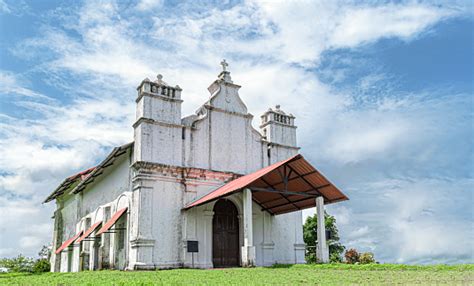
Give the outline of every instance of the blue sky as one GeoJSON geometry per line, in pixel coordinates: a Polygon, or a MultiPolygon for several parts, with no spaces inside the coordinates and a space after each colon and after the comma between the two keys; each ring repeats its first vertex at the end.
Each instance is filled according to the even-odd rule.
{"type": "Polygon", "coordinates": [[[242,85],[241,96],[256,118],[270,106],[277,104],[297,117],[298,139],[303,154],[350,197],[350,201],[328,207],[328,211],[336,217],[344,245],[364,251],[373,251],[379,261],[402,263],[453,263],[474,261],[473,190],[473,41],[473,6],[464,2],[342,2],[294,1],[290,3],[253,1],[197,4],[150,0],[140,1],[12,1],[0,0],[0,229],[0,256],[35,255],[42,245],[51,242],[53,204],[42,205],[41,201],[67,176],[98,163],[113,147],[131,141],[134,110],[135,87],[143,78],[163,74],[166,81],[183,87],[183,115],[192,113],[208,99],[207,87],[216,77],[221,59],[227,58],[235,82],[242,85]]]}

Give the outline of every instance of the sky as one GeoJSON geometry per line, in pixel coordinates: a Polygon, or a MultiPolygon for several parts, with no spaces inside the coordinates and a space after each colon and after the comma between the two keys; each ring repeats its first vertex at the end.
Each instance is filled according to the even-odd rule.
{"type": "MultiPolygon", "coordinates": [[[[351,200],[326,207],[328,212],[336,217],[342,243],[348,248],[374,252],[377,260],[386,263],[432,264],[437,263],[474,263],[474,181],[473,78],[474,8],[469,1],[426,2],[422,1],[245,1],[199,1],[179,2],[150,0],[134,1],[44,1],[0,0],[0,257],[23,255],[36,256],[42,245],[51,243],[54,203],[42,204],[43,199],[68,176],[99,163],[113,147],[132,141],[136,88],[141,80],[163,74],[164,80],[183,89],[183,115],[191,114],[210,97],[207,88],[217,77],[222,59],[227,59],[234,82],[242,86],[239,94],[255,118],[253,124],[257,127],[259,115],[272,106],[280,103],[282,109],[295,115],[301,153],[347,195],[351,200]]],[[[306,210],[304,216],[312,214],[315,210],[306,210]]]]}

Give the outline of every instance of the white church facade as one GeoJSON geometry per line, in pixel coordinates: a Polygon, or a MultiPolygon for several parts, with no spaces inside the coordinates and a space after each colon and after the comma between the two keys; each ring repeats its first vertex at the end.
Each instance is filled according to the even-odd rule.
{"type": "MultiPolygon", "coordinates": [[[[239,96],[239,86],[233,82],[224,60],[223,70],[209,87],[210,97],[193,115],[181,118],[181,87],[167,84],[159,74],[156,81],[143,80],[137,88],[136,117],[133,142],[116,148],[97,166],[65,179],[44,202],[57,201],[54,216],[53,251],[51,259],[52,272],[65,272],[102,269],[134,270],[187,267],[210,268],[305,263],[305,245],[303,241],[302,210],[316,206],[319,214],[324,214],[324,205],[349,199],[300,155],[297,147],[295,117],[282,111],[279,106],[271,108],[262,115],[260,130],[252,128],[252,116],[239,96]]],[[[318,258],[324,262],[328,261],[328,249],[324,224],[321,219],[318,225],[318,258]]]]}

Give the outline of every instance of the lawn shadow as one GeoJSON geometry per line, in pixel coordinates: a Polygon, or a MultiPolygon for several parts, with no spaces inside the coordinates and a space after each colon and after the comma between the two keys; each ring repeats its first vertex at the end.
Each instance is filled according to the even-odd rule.
{"type": "Polygon", "coordinates": [[[277,268],[275,269],[282,268],[287,268],[285,269],[291,268],[295,265],[293,264],[273,264],[273,265],[265,267],[266,268],[270,268],[274,269],[277,268]]]}
{"type": "Polygon", "coordinates": [[[15,273],[9,272],[11,273],[1,273],[0,275],[0,279],[5,279],[15,277],[19,277],[35,275],[33,273],[25,272],[13,272],[15,273]]]}

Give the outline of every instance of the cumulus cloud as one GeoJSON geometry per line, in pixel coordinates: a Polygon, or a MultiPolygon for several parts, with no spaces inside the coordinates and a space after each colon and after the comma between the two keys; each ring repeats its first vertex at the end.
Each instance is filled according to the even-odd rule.
{"type": "MultiPolygon", "coordinates": [[[[49,242],[51,233],[47,226],[37,231],[25,231],[27,225],[52,225],[49,220],[54,205],[43,206],[38,203],[65,177],[98,162],[112,147],[132,140],[135,87],[143,78],[163,73],[167,82],[183,87],[183,114],[190,114],[209,97],[206,89],[219,71],[218,64],[222,58],[228,59],[234,81],[242,85],[241,96],[256,117],[273,104],[281,104],[284,109],[296,114],[300,140],[304,153],[320,166],[351,198],[351,202],[329,207],[329,211],[335,215],[345,244],[379,253],[382,261],[416,262],[429,260],[430,250],[417,245],[427,236],[411,236],[419,229],[438,236],[445,221],[436,221],[442,205],[437,202],[402,208],[388,199],[399,200],[414,187],[405,170],[413,170],[433,163],[438,167],[445,167],[444,162],[454,162],[436,154],[451,143],[439,139],[446,134],[454,138],[460,138],[459,130],[467,128],[465,123],[457,123],[464,113],[452,114],[469,100],[466,96],[437,93],[437,99],[433,100],[426,96],[393,94],[389,91],[376,97],[371,90],[380,82],[387,82],[386,75],[375,73],[361,79],[357,87],[358,93],[340,89],[322,80],[314,71],[325,51],[358,48],[385,38],[395,38],[407,41],[426,33],[435,23],[456,15],[456,10],[420,3],[361,5],[333,2],[270,2],[251,1],[238,5],[227,4],[220,8],[179,2],[170,8],[160,1],[140,1],[132,7],[120,2],[85,1],[71,9],[59,8],[47,16],[49,20],[39,28],[39,35],[17,43],[10,53],[33,62],[42,58],[34,67],[35,76],[43,78],[45,83],[64,94],[62,102],[49,100],[11,72],[2,70],[0,93],[21,95],[10,103],[31,115],[20,118],[10,115],[1,117],[0,162],[2,169],[0,176],[0,212],[11,215],[0,216],[0,224],[10,235],[2,238],[0,255],[15,255],[19,248],[34,254],[38,246],[49,242]],[[402,183],[384,180],[394,176],[403,177],[402,183]],[[441,123],[437,114],[447,114],[441,123]],[[392,237],[383,235],[390,232],[397,234],[392,237]],[[369,198],[373,207],[363,200],[369,198]]],[[[411,175],[421,179],[417,189],[425,196],[432,186],[431,182],[418,172],[411,175]]],[[[451,236],[438,237],[437,249],[446,249],[451,236]]],[[[430,253],[439,257],[450,257],[450,253],[444,250],[430,253]]],[[[451,257],[466,257],[466,251],[456,250],[451,257]]],[[[466,150],[466,145],[455,141],[453,149],[466,150]]],[[[447,185],[442,185],[435,194],[442,194],[447,185]]],[[[321,71],[321,75],[326,72],[335,77],[334,70],[321,71]]],[[[460,245],[470,245],[465,241],[459,241],[460,245]]],[[[450,176],[450,172],[435,175],[450,176]]],[[[451,230],[459,230],[456,224],[451,230]]]]}
{"type": "Polygon", "coordinates": [[[312,66],[318,63],[322,52],[329,49],[346,48],[353,48],[360,45],[391,37],[406,40],[425,32],[427,27],[456,13],[456,10],[421,4],[407,3],[378,5],[373,6],[364,4],[349,4],[336,1],[318,1],[280,2],[276,3],[265,1],[257,2],[269,19],[277,25],[275,41],[272,46],[277,49],[279,56],[291,62],[306,66],[312,66]]]}

